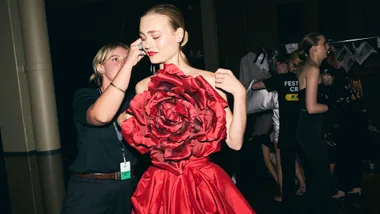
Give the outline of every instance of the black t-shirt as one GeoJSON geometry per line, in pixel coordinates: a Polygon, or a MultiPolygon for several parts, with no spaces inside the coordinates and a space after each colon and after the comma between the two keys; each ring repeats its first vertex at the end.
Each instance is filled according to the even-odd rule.
{"type": "Polygon", "coordinates": [[[285,146],[291,146],[296,144],[296,129],[298,121],[299,112],[298,89],[298,80],[295,73],[291,72],[274,76],[268,79],[263,80],[264,85],[268,91],[277,91],[278,95],[279,102],[280,124],[279,143],[282,147],[285,146]],[[289,141],[289,145],[285,145],[281,144],[281,141],[289,141]]]}
{"type": "MultiPolygon", "coordinates": [[[[88,108],[93,105],[100,95],[100,91],[95,88],[82,88],[77,91],[74,96],[73,106],[74,108],[74,120],[77,132],[78,153],[76,159],[70,168],[70,171],[77,173],[103,173],[120,171],[120,163],[123,161],[121,145],[116,133],[115,127],[113,124],[119,114],[127,108],[131,99],[133,98],[133,94],[127,94],[120,109],[113,120],[109,124],[102,126],[93,126],[87,123],[86,115],[88,108]]],[[[131,166],[136,165],[136,160],[133,149],[124,140],[123,143],[126,149],[126,160],[131,162],[131,166]]],[[[120,129],[117,124],[116,127],[120,129]]]]}

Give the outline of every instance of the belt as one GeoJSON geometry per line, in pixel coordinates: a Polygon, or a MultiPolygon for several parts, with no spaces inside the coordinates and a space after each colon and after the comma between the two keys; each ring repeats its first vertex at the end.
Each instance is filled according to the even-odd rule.
{"type": "Polygon", "coordinates": [[[120,180],[120,172],[117,172],[113,173],[89,173],[83,174],[77,173],[73,173],[74,176],[87,179],[100,180],[120,180]]]}
{"type": "MultiPolygon", "coordinates": [[[[120,174],[120,172],[115,172],[113,173],[73,173],[74,176],[86,179],[101,180],[119,180],[121,179],[120,174]]],[[[133,174],[134,170],[133,167],[131,171],[133,174]]]]}

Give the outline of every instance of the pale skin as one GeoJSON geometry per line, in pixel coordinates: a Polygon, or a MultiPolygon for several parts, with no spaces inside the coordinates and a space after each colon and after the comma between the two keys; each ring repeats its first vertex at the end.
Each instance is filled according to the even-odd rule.
{"type": "Polygon", "coordinates": [[[131,76],[133,66],[137,63],[135,59],[141,59],[143,56],[140,51],[135,48],[131,48],[129,51],[121,47],[117,47],[115,50],[108,54],[106,61],[102,64],[98,64],[97,68],[100,73],[102,77],[102,84],[100,87],[102,94],[96,101],[87,111],[86,117],[89,124],[96,126],[99,126],[107,124],[112,120],[120,107],[125,95],[122,91],[110,85],[111,82],[122,90],[126,90],[128,88],[131,76]]]}
{"type": "MultiPolygon", "coordinates": [[[[325,75],[321,75],[322,82],[327,86],[332,84],[335,78],[335,77],[330,74],[323,74],[325,75]]],[[[337,193],[332,196],[332,198],[338,199],[346,195],[346,193],[344,191],[340,190],[338,190],[337,193]]],[[[353,188],[350,192],[348,192],[349,194],[353,193],[357,193],[361,192],[361,188],[359,187],[355,187],[357,188],[353,188]]],[[[331,164],[330,163],[330,167],[331,173],[333,173],[335,169],[335,163],[331,164]]]]}
{"type": "Polygon", "coordinates": [[[299,75],[299,86],[300,90],[307,88],[306,89],[306,109],[309,114],[314,114],[323,113],[328,111],[328,106],[326,105],[317,103],[317,99],[318,85],[320,81],[320,72],[319,67],[321,63],[327,56],[328,45],[325,40],[324,36],[320,36],[319,40],[318,45],[312,47],[309,52],[309,58],[302,69],[299,75]]]}
{"type": "MultiPolygon", "coordinates": [[[[282,63],[276,62],[277,69],[277,73],[280,74],[284,74],[289,72],[288,67],[286,63],[282,63]]],[[[262,82],[264,81],[257,81],[259,82],[255,82],[251,87],[253,91],[254,90],[265,89],[266,87],[264,83],[262,82]]]]}
{"type": "MultiPolygon", "coordinates": [[[[319,67],[321,63],[327,56],[328,45],[325,40],[324,36],[320,36],[318,44],[312,47],[309,52],[309,59],[304,66],[299,76],[299,82],[300,90],[306,88],[306,106],[308,113],[312,114],[323,113],[328,111],[328,107],[329,106],[317,103],[317,98],[318,84],[321,80],[319,67]]],[[[339,190],[332,198],[339,198],[345,195],[345,192],[339,190]]],[[[355,188],[349,193],[357,193],[362,190],[359,188],[355,188]]]]}
{"type": "MultiPolygon", "coordinates": [[[[184,28],[173,29],[169,23],[169,17],[162,15],[152,14],[141,17],[140,26],[140,39],[138,39],[136,45],[142,42],[144,51],[147,53],[152,63],[161,65],[166,64],[175,64],[185,75],[189,75],[194,77],[201,76],[227,101],[227,96],[223,91],[230,93],[234,96],[234,111],[233,114],[228,106],[225,110],[226,112],[226,122],[227,134],[226,143],[231,149],[240,150],[242,146],[245,127],[246,125],[246,96],[245,88],[233,74],[230,70],[224,69],[219,69],[214,73],[194,68],[187,64],[185,60],[181,55],[180,44],[184,37],[185,33],[184,28]]],[[[140,94],[147,90],[150,81],[150,77],[148,77],[139,82],[136,86],[136,94],[140,94]]],[[[119,124],[133,116],[126,113],[123,113],[118,119],[119,124]]]]}
{"type": "MultiPolygon", "coordinates": [[[[264,158],[264,161],[268,169],[280,187],[280,194],[282,191],[282,170],[280,154],[280,150],[278,147],[277,142],[275,145],[276,162],[276,166],[275,170],[274,167],[270,159],[270,153],[269,149],[265,146],[262,146],[264,158]]],[[[301,191],[301,188],[305,188],[305,183],[302,168],[297,160],[295,161],[296,165],[296,176],[298,180],[300,183],[300,189],[297,191],[301,191]]],[[[276,62],[277,69],[277,73],[280,74],[285,74],[289,72],[288,64],[284,63],[276,62]]],[[[256,90],[265,89],[266,87],[262,80],[258,82],[256,82],[251,86],[252,90],[256,90]]],[[[276,201],[280,201],[282,200],[281,196],[276,196],[275,199],[276,201]]]]}

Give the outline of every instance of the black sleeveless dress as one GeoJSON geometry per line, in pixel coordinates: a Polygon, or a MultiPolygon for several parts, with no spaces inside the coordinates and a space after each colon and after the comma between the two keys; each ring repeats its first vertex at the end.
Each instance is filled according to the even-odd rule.
{"type": "MultiPolygon", "coordinates": [[[[309,114],[306,107],[306,89],[303,89],[299,91],[299,93],[300,115],[298,124],[297,137],[307,141],[309,141],[311,136],[314,136],[315,139],[320,138],[322,139],[322,135],[323,121],[324,115],[323,113],[313,114],[309,114]]],[[[320,96],[321,98],[320,90],[318,90],[318,102],[320,102],[320,96]]]]}
{"type": "MultiPolygon", "coordinates": [[[[323,114],[311,114],[307,111],[305,99],[306,93],[306,89],[299,90],[300,114],[297,129],[297,138],[305,158],[304,168],[305,170],[306,180],[308,180],[307,189],[304,199],[305,200],[302,204],[301,213],[311,213],[326,214],[331,213],[330,172],[328,154],[328,149],[323,137],[322,128],[323,130],[323,114]]],[[[318,101],[320,101],[321,94],[319,89],[318,92],[318,101]]]]}

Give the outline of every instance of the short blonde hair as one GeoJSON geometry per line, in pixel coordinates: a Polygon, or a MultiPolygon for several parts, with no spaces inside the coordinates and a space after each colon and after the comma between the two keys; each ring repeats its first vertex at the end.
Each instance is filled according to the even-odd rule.
{"type": "Polygon", "coordinates": [[[292,51],[294,52],[290,53],[289,57],[289,61],[293,62],[297,61],[299,62],[303,61],[300,57],[300,52],[299,50],[295,50],[297,51],[292,51]]]}
{"type": "Polygon", "coordinates": [[[117,47],[121,47],[128,51],[129,51],[129,47],[123,43],[119,42],[112,42],[114,43],[109,43],[101,47],[95,56],[92,62],[92,65],[94,73],[91,75],[89,81],[92,82],[94,81],[97,86],[101,86],[102,78],[100,71],[98,69],[98,65],[101,65],[105,63],[108,57],[109,53],[110,53],[116,49],[117,47]]]}

